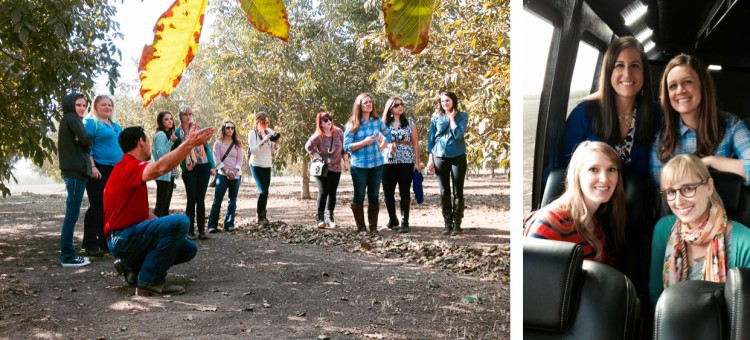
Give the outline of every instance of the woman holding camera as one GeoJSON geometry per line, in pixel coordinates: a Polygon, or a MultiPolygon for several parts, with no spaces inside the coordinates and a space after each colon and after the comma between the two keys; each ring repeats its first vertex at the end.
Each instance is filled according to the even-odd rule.
{"type": "Polygon", "coordinates": [[[334,125],[332,116],[327,112],[318,112],[316,119],[317,131],[310,137],[305,146],[307,152],[317,159],[324,159],[328,167],[326,176],[315,176],[318,188],[317,209],[317,224],[319,228],[331,227],[335,229],[336,225],[334,219],[334,210],[336,202],[336,193],[340,179],[342,168],[343,136],[343,131],[334,125]],[[328,215],[324,218],[324,210],[327,206],[328,215]]]}
{"type": "Polygon", "coordinates": [[[255,118],[255,128],[249,133],[248,142],[248,149],[251,154],[250,159],[251,171],[259,191],[259,196],[257,204],[257,224],[268,225],[270,222],[267,218],[267,203],[271,178],[272,160],[272,153],[280,148],[280,135],[269,128],[270,122],[270,116],[265,112],[259,112],[255,118]]]}

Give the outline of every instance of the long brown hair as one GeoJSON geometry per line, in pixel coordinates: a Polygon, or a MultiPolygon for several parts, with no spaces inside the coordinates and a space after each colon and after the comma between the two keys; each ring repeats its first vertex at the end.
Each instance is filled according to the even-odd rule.
{"type": "Polygon", "coordinates": [[[222,124],[221,129],[221,134],[220,139],[222,139],[225,137],[226,125],[231,123],[234,127],[234,131],[231,137],[234,144],[236,148],[240,148],[241,147],[241,143],[238,139],[237,137],[238,133],[238,128],[236,124],[235,124],[231,121],[227,120],[222,124]]]}
{"type": "Polygon", "coordinates": [[[594,133],[604,141],[610,144],[617,144],[621,143],[620,132],[620,125],[616,108],[615,98],[617,94],[611,84],[611,79],[619,54],[624,50],[630,48],[635,49],[640,55],[643,78],[643,82],[641,90],[637,96],[635,105],[638,113],[637,123],[639,127],[639,133],[635,143],[648,145],[652,143],[657,132],[658,127],[657,116],[653,109],[652,88],[648,58],[642,45],[638,40],[631,36],[618,37],[610,43],[603,58],[602,71],[599,78],[597,91],[587,97],[582,101],[591,101],[597,103],[600,110],[599,114],[592,114],[594,133]]]}
{"type": "MultiPolygon", "coordinates": [[[[396,101],[400,101],[403,108],[404,103],[403,99],[398,97],[392,97],[387,100],[383,114],[382,120],[387,127],[394,121],[394,116],[391,111],[395,105],[396,101]]],[[[408,120],[406,117],[406,112],[405,107],[400,116],[399,122],[401,127],[405,127],[408,126],[408,120]]]]}
{"type": "Polygon", "coordinates": [[[662,163],[666,163],[673,155],[679,143],[680,114],[673,109],[670,102],[667,78],[670,71],[676,67],[684,65],[693,69],[698,76],[701,84],[701,102],[698,107],[699,113],[696,134],[696,155],[701,158],[713,154],[724,137],[726,122],[720,114],[716,101],[716,91],[712,78],[703,63],[696,57],[686,54],[681,54],[671,59],[665,68],[660,85],[661,99],[660,103],[664,117],[664,128],[658,144],[657,152],[662,163]]]}
{"type": "Polygon", "coordinates": [[[583,222],[589,217],[600,216],[604,217],[603,221],[607,221],[615,239],[614,245],[619,247],[624,244],[625,236],[625,200],[622,182],[622,169],[619,156],[611,146],[603,142],[584,141],[578,145],[573,154],[566,173],[566,188],[564,193],[549,206],[557,206],[566,207],[570,212],[574,228],[596,251],[598,260],[601,258],[603,248],[602,245],[592,232],[584,228],[583,222]],[[613,195],[607,203],[600,205],[597,211],[592,212],[586,207],[585,200],[580,181],[580,175],[584,168],[584,163],[593,152],[601,154],[617,165],[618,179],[613,195]]]}
{"type": "Polygon", "coordinates": [[[357,97],[354,102],[351,115],[348,121],[350,125],[350,131],[355,134],[360,126],[360,119],[362,118],[361,103],[365,98],[369,98],[372,102],[372,111],[370,114],[370,118],[378,118],[378,116],[374,98],[371,94],[367,93],[360,93],[357,97]]]}

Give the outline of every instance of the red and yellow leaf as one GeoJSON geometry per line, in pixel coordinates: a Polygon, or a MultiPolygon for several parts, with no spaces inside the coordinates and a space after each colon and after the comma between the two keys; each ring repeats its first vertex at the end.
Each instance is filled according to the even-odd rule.
{"type": "Polygon", "coordinates": [[[289,26],[288,15],[284,3],[280,0],[237,0],[248,19],[259,31],[267,33],[284,41],[288,41],[290,25],[289,26]]]}
{"type": "Polygon", "coordinates": [[[160,94],[165,97],[169,96],[174,88],[179,84],[182,74],[194,57],[198,49],[198,44],[203,25],[203,19],[208,0],[176,0],[162,15],[154,26],[154,40],[152,44],[144,46],[139,65],[139,74],[141,82],[141,96],[144,101],[144,107],[148,106],[153,99],[160,94]]]}
{"type": "Polygon", "coordinates": [[[429,39],[428,33],[435,5],[435,0],[384,0],[382,9],[384,14],[385,30],[386,35],[393,49],[397,50],[401,48],[408,50],[413,54],[418,54],[427,46],[429,39]]]}

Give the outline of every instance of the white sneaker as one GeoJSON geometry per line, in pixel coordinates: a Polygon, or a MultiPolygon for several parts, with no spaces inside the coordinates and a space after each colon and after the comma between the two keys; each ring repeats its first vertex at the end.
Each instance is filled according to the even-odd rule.
{"type": "Polygon", "coordinates": [[[85,266],[90,264],[89,258],[87,257],[82,257],[78,256],[70,260],[63,262],[61,261],[62,268],[63,267],[80,267],[85,266]]]}

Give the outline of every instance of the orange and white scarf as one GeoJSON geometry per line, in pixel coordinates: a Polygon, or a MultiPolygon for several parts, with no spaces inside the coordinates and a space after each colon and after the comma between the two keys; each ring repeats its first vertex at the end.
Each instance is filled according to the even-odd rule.
{"type": "Polygon", "coordinates": [[[707,216],[700,219],[697,227],[693,228],[677,219],[671,231],[667,244],[664,261],[663,274],[664,289],[681,281],[688,280],[688,263],[687,248],[688,244],[707,246],[704,260],[701,280],[716,282],[726,282],[726,272],[727,268],[725,246],[725,235],[728,223],[728,218],[723,207],[719,206],[712,206],[709,210],[707,216]]]}

